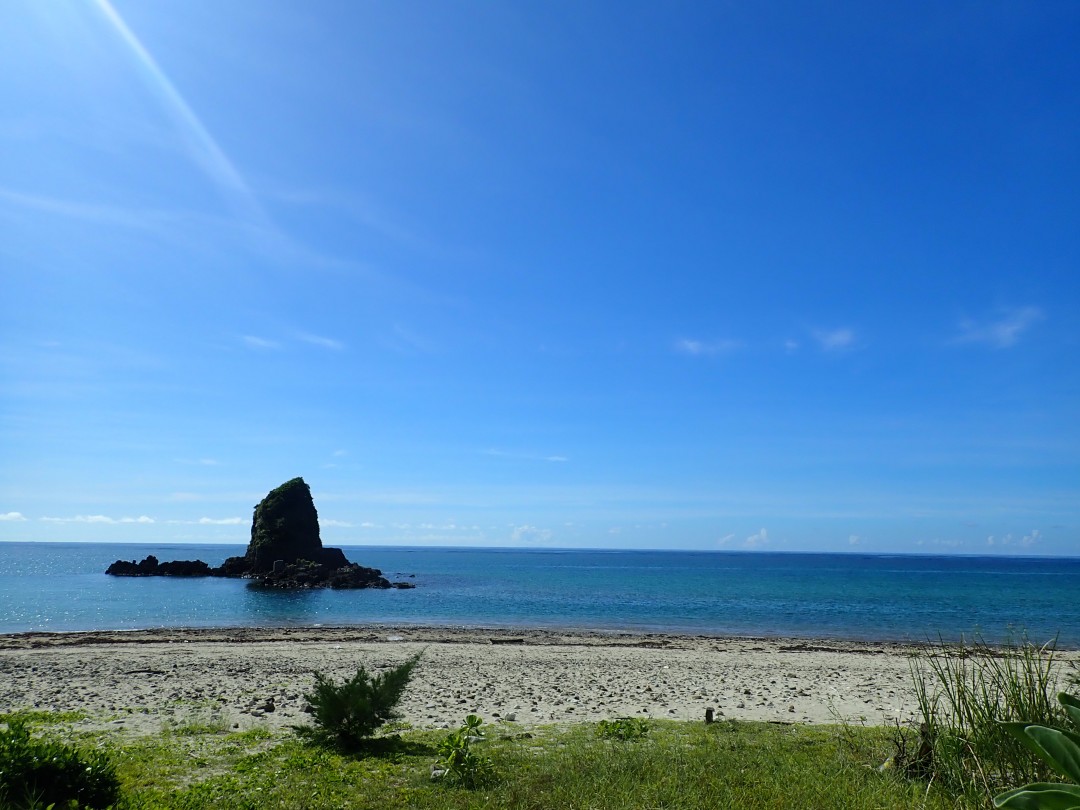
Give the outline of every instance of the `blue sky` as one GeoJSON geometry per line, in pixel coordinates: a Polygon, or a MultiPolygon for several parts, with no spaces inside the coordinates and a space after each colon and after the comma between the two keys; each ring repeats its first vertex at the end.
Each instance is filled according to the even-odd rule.
{"type": "Polygon", "coordinates": [[[821,3],[369,2],[14,0],[0,7],[0,540],[246,542],[253,505],[273,486],[301,474],[312,487],[327,543],[1080,554],[1080,5],[1073,3],[821,3]]]}

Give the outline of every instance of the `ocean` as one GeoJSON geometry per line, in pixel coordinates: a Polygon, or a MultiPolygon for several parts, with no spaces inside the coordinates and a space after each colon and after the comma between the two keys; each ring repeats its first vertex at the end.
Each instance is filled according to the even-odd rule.
{"type": "Polygon", "coordinates": [[[118,630],[175,627],[335,626],[368,624],[654,632],[750,637],[777,637],[924,642],[978,637],[994,643],[1024,635],[1040,644],[1056,637],[1059,647],[1080,650],[1080,559],[741,552],[638,551],[387,547],[343,547],[350,560],[382,570],[392,581],[414,575],[415,590],[271,592],[248,588],[242,579],[111,578],[102,572],[116,559],[201,559],[213,565],[245,551],[242,545],[162,545],[0,542],[0,632],[118,630]]]}

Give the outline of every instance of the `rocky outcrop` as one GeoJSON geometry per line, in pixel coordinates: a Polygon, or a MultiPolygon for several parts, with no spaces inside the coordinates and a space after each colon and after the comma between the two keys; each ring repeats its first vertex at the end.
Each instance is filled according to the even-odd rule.
{"type": "Polygon", "coordinates": [[[259,578],[271,575],[277,562],[291,565],[304,561],[332,570],[351,565],[340,549],[322,547],[317,513],[308,484],[298,476],[274,489],[255,506],[252,523],[250,541],[244,556],[227,559],[222,567],[224,576],[246,576],[259,578]]]}
{"type": "Polygon", "coordinates": [[[171,576],[194,577],[215,575],[215,570],[206,563],[200,560],[189,561],[183,560],[160,563],[155,556],[151,555],[140,562],[117,560],[106,570],[106,574],[121,576],[171,576]]]}
{"type": "Polygon", "coordinates": [[[339,568],[303,561],[277,566],[272,571],[255,577],[252,584],[258,587],[280,589],[296,589],[326,587],[337,589],[377,588],[384,589],[395,587],[404,588],[415,587],[408,583],[390,583],[378,569],[368,568],[350,562],[339,568]]]}
{"type": "Polygon", "coordinates": [[[290,564],[303,559],[321,564],[324,549],[321,542],[317,512],[308,485],[298,476],[274,489],[255,507],[251,530],[251,538],[245,555],[252,573],[261,574],[270,571],[278,559],[290,564]]]}
{"type": "Polygon", "coordinates": [[[269,493],[254,509],[250,542],[244,555],[226,559],[221,566],[214,568],[200,560],[161,563],[152,555],[140,562],[117,560],[107,569],[106,574],[117,576],[213,576],[251,579],[251,586],[280,589],[319,588],[351,589],[362,588],[413,588],[413,583],[392,583],[383,577],[381,571],[349,562],[340,548],[323,548],[319,532],[318,517],[308,484],[298,477],[286,482],[269,493]]]}

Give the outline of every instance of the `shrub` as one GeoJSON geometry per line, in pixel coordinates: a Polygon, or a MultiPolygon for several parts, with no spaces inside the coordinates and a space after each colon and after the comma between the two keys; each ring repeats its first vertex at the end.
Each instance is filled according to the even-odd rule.
{"type": "Polygon", "coordinates": [[[649,723],[643,718],[624,717],[613,720],[601,720],[596,729],[597,736],[625,741],[641,739],[647,735],[649,728],[649,723]]]}
{"type": "Polygon", "coordinates": [[[978,643],[950,648],[943,643],[937,648],[912,660],[912,671],[921,717],[916,755],[905,765],[911,775],[935,779],[947,789],[983,800],[1011,784],[1042,781],[1053,772],[1006,729],[1005,723],[1018,722],[1057,725],[1064,719],[1064,712],[1054,698],[1056,681],[1053,643],[1040,648],[1024,641],[998,648],[978,643]]]}
{"type": "Polygon", "coordinates": [[[346,750],[359,748],[380,726],[398,716],[394,710],[401,698],[420,657],[419,653],[400,665],[382,673],[371,675],[362,664],[353,676],[339,685],[321,673],[316,672],[314,690],[304,696],[308,702],[314,725],[294,727],[299,734],[320,743],[330,744],[346,750]]]}
{"type": "Polygon", "coordinates": [[[113,764],[103,752],[84,752],[53,739],[32,737],[23,718],[12,716],[7,719],[7,729],[0,729],[0,806],[9,807],[65,806],[73,802],[82,807],[105,808],[116,802],[120,794],[119,781],[113,764]]]}
{"type": "MultiPolygon", "coordinates": [[[[1055,770],[1071,780],[1073,784],[1061,783],[1034,783],[994,796],[994,805],[1012,810],[1051,810],[1080,807],[1080,736],[1072,732],[1031,723],[1006,723],[1003,728],[1055,770]]],[[[1060,693],[1057,698],[1076,727],[1080,730],[1080,701],[1065,693],[1060,693]]]]}
{"type": "Polygon", "coordinates": [[[494,767],[490,759],[479,754],[472,748],[472,744],[484,738],[482,719],[473,713],[466,717],[463,725],[459,730],[450,734],[439,746],[440,759],[435,774],[441,769],[443,778],[470,789],[482,786],[492,780],[495,774],[494,767]]]}

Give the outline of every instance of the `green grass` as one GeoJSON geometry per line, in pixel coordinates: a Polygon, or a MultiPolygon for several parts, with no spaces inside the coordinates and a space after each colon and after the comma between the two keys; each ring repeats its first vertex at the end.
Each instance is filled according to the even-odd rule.
{"type": "Polygon", "coordinates": [[[643,738],[623,740],[598,735],[595,723],[525,732],[511,724],[496,726],[478,748],[493,761],[498,778],[483,789],[469,790],[430,780],[430,770],[446,732],[408,730],[376,739],[364,755],[348,755],[300,740],[290,733],[258,729],[239,733],[224,732],[216,725],[190,725],[147,738],[132,738],[117,732],[101,732],[92,739],[112,752],[121,778],[124,798],[118,810],[161,808],[380,808],[543,808],[609,810],[628,808],[845,808],[959,808],[976,807],[931,787],[876,768],[892,753],[892,730],[883,728],[825,727],[726,722],[709,725],[656,720],[643,738]]]}
{"type": "Polygon", "coordinates": [[[79,711],[56,712],[33,710],[22,710],[17,712],[4,713],[0,712],[0,724],[5,724],[11,719],[20,719],[31,725],[38,727],[43,727],[65,725],[78,722],[86,718],[86,713],[79,711]]]}

